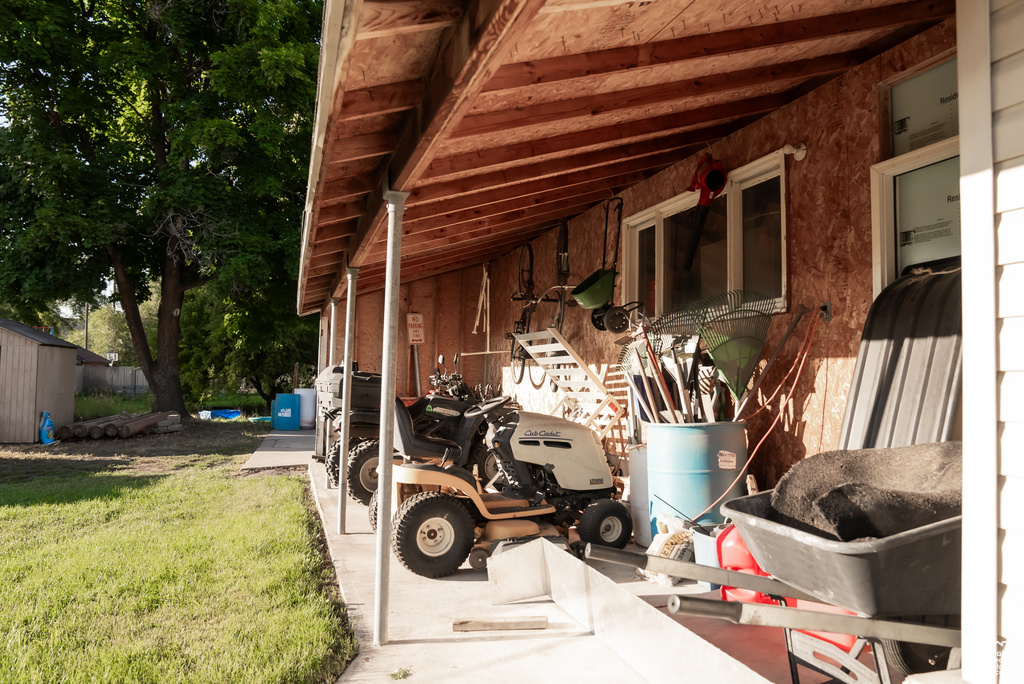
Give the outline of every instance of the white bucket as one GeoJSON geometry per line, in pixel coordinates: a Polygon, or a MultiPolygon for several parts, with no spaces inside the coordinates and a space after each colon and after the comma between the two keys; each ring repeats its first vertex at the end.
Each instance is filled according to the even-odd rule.
{"type": "Polygon", "coordinates": [[[630,490],[630,511],[633,522],[634,542],[645,548],[649,547],[653,540],[648,485],[647,446],[643,445],[630,450],[629,455],[630,490]]]}
{"type": "Polygon", "coordinates": [[[300,399],[300,419],[299,424],[301,428],[310,428],[315,427],[316,413],[316,389],[303,388],[294,390],[295,394],[299,395],[300,399]]]}

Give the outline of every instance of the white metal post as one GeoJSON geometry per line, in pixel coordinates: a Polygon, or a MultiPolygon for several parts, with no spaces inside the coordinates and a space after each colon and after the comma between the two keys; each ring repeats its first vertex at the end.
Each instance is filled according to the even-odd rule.
{"type": "Polygon", "coordinates": [[[390,553],[392,490],[392,460],[395,411],[394,396],[397,379],[397,352],[402,220],[407,193],[388,190],[383,197],[388,202],[388,233],[383,321],[382,366],[377,498],[377,518],[374,635],[374,646],[385,645],[388,639],[389,569],[390,553]]]}
{"type": "MultiPolygon", "coordinates": [[[[325,466],[325,490],[331,487],[329,472],[330,461],[332,457],[330,448],[331,444],[331,420],[325,415],[319,416],[318,445],[324,457],[325,466]]],[[[332,298],[329,325],[327,361],[327,367],[332,369],[335,365],[335,350],[337,334],[337,314],[338,302],[337,298],[332,298]]]]}
{"type": "Polygon", "coordinates": [[[328,365],[332,367],[336,364],[335,359],[336,355],[335,351],[336,341],[338,298],[332,298],[331,303],[330,328],[328,355],[328,365]]]}
{"type": "Polygon", "coordinates": [[[357,268],[348,267],[347,272],[346,319],[344,355],[343,361],[344,369],[342,392],[342,417],[338,453],[338,488],[339,504],[337,522],[337,534],[346,534],[347,449],[350,438],[350,421],[352,389],[353,385],[351,381],[354,358],[355,314],[357,268]]]}

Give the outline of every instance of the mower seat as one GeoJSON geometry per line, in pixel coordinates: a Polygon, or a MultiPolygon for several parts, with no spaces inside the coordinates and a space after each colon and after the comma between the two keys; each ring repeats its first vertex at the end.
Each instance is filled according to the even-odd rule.
{"type": "Polygon", "coordinates": [[[446,439],[422,436],[415,432],[412,417],[409,410],[400,399],[396,398],[395,402],[394,439],[394,448],[405,456],[414,459],[436,459],[457,462],[461,453],[461,447],[456,443],[446,439]]]}

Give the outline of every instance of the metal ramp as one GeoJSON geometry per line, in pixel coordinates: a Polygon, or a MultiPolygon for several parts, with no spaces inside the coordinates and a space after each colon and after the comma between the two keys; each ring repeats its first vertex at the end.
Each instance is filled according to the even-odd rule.
{"type": "Polygon", "coordinates": [[[549,328],[543,331],[520,334],[513,336],[545,372],[548,377],[564,395],[551,414],[557,414],[564,409],[567,418],[595,430],[602,439],[606,437],[614,425],[625,414],[625,408],[609,391],[601,378],[587,365],[555,328],[549,328]]]}

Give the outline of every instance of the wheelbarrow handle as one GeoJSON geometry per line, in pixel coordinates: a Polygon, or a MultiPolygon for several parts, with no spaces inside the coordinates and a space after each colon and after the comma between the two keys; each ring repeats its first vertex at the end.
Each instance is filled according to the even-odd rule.
{"type": "Polygon", "coordinates": [[[796,588],[771,578],[705,566],[694,563],[630,552],[603,546],[588,544],[585,553],[587,558],[637,567],[652,573],[658,573],[681,578],[746,589],[773,596],[819,601],[819,599],[796,588]]]}
{"type": "Polygon", "coordinates": [[[686,596],[672,595],[669,600],[669,612],[724,619],[737,624],[756,625],[847,634],[864,637],[959,648],[962,634],[956,629],[867,617],[812,611],[767,604],[726,602],[686,596]]]}

